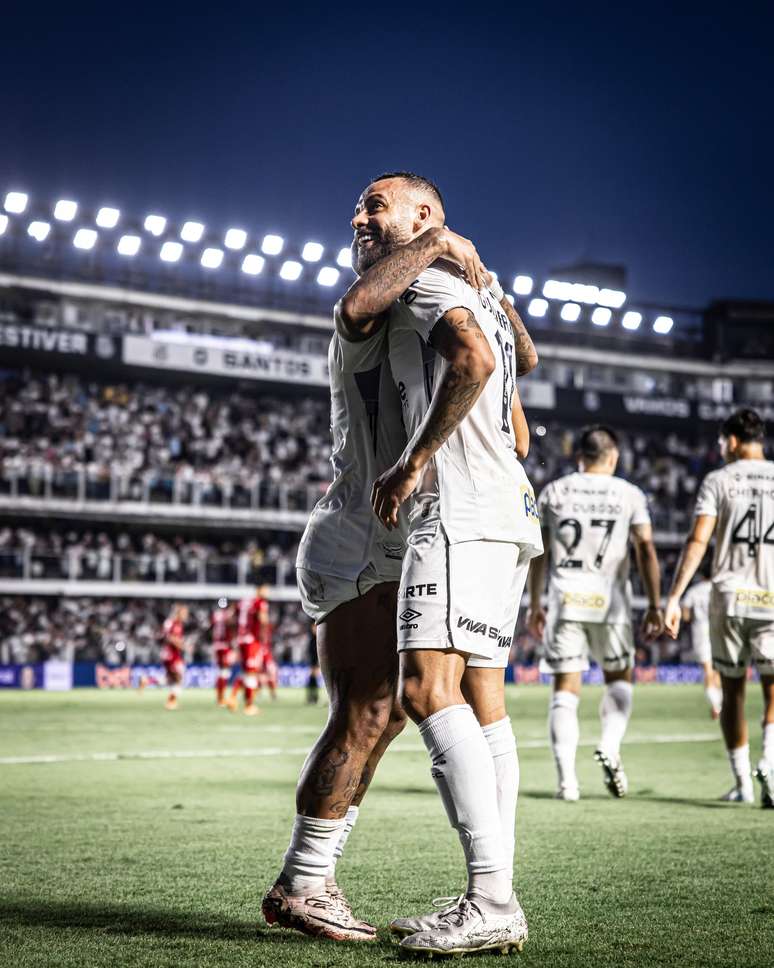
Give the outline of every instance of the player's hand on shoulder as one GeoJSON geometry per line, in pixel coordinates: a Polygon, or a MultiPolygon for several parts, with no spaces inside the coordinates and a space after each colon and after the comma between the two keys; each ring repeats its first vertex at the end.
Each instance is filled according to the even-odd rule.
{"type": "Polygon", "coordinates": [[[664,615],[661,608],[649,607],[644,614],[641,625],[641,631],[643,638],[647,641],[653,641],[662,635],[665,629],[664,615]]]}
{"type": "Polygon", "coordinates": [[[399,462],[376,479],[372,488],[371,499],[372,506],[377,516],[390,531],[398,525],[398,514],[400,506],[413,492],[418,485],[421,474],[421,469],[412,469],[399,462]]]}
{"type": "Polygon", "coordinates": [[[546,613],[542,606],[528,608],[526,623],[528,631],[538,640],[542,640],[544,635],[546,624],[546,613]]]}
{"type": "Polygon", "coordinates": [[[473,242],[445,226],[440,232],[440,238],[443,248],[443,257],[455,262],[462,268],[466,280],[472,288],[478,291],[486,285],[486,271],[484,267],[473,242]]]}
{"type": "Polygon", "coordinates": [[[680,604],[678,600],[674,598],[670,598],[667,602],[664,619],[665,629],[668,635],[674,639],[678,637],[682,617],[680,604]]]}

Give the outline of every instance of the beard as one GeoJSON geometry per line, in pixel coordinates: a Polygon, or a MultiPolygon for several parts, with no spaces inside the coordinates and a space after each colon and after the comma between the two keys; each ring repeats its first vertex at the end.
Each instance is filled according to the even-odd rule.
{"type": "Polygon", "coordinates": [[[411,242],[411,234],[394,226],[385,227],[378,235],[376,230],[369,230],[371,241],[365,245],[359,241],[357,235],[353,240],[351,247],[353,269],[360,276],[372,266],[396,249],[411,242]]]}

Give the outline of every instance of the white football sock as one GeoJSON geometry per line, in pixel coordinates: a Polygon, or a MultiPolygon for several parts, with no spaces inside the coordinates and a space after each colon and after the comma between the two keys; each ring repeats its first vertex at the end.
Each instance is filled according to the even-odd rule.
{"type": "Polygon", "coordinates": [[[579,697],[574,693],[564,690],[559,690],[553,694],[549,710],[549,730],[552,749],[557,769],[560,788],[575,791],[579,788],[576,772],[576,755],[579,739],[579,730],[578,713],[579,697]]]}
{"type": "Polygon", "coordinates": [[[628,723],[631,712],[633,700],[633,688],[632,684],[623,680],[616,680],[606,687],[599,709],[602,731],[600,743],[600,748],[616,763],[620,756],[620,748],[628,723]]]}
{"type": "Polygon", "coordinates": [[[749,743],[737,748],[728,750],[728,755],[731,768],[737,788],[751,790],[752,784],[749,743]]]}
{"type": "Polygon", "coordinates": [[[519,764],[516,740],[510,719],[507,717],[482,728],[494,763],[497,787],[497,799],[503,845],[509,865],[509,876],[512,883],[515,842],[515,830],[517,803],[519,784],[519,764]]]}
{"type": "Polygon", "coordinates": [[[705,695],[713,711],[719,714],[722,706],[722,691],[720,687],[714,686],[707,686],[705,689],[705,695]]]}
{"type": "Polygon", "coordinates": [[[433,714],[420,724],[419,729],[432,760],[432,775],[438,788],[451,825],[457,830],[464,851],[468,873],[468,893],[473,892],[495,903],[505,903],[510,900],[512,892],[508,861],[504,848],[497,802],[497,784],[494,763],[481,727],[469,705],[461,704],[448,707],[433,714]]]}
{"type": "Polygon", "coordinates": [[[344,819],[345,825],[341,832],[337,843],[334,850],[334,854],[327,874],[328,880],[335,880],[336,864],[343,854],[346,843],[356,823],[359,813],[359,807],[351,805],[348,809],[344,819]]]}
{"type": "Polygon", "coordinates": [[[766,723],[763,727],[763,743],[761,757],[761,765],[765,764],[766,768],[770,770],[774,768],[774,723],[766,723]]]}
{"type": "Polygon", "coordinates": [[[284,864],[280,877],[291,894],[312,895],[324,891],[327,872],[330,868],[336,846],[346,825],[346,820],[325,819],[296,815],[290,844],[284,858],[284,864]]]}

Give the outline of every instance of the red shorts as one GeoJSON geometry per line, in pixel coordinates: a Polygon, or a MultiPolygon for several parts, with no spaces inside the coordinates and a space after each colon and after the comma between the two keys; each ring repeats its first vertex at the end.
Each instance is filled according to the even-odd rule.
{"type": "Polygon", "coordinates": [[[229,646],[220,646],[215,648],[215,662],[219,669],[229,669],[234,665],[236,658],[234,650],[229,646]]]}
{"type": "Polygon", "coordinates": [[[171,659],[163,662],[165,672],[168,678],[174,680],[182,680],[185,673],[185,661],[181,658],[171,659]]]}
{"type": "Polygon", "coordinates": [[[264,662],[264,653],[263,648],[260,642],[256,640],[249,641],[239,644],[240,660],[240,664],[243,672],[256,673],[262,670],[264,662]]]}

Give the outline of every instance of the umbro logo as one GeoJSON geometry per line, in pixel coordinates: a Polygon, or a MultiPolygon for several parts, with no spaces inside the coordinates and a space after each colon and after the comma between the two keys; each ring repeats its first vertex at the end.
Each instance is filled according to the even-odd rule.
{"type": "Polygon", "coordinates": [[[411,608],[406,608],[399,616],[400,620],[404,622],[411,622],[417,618],[421,617],[421,613],[411,608]]]}

